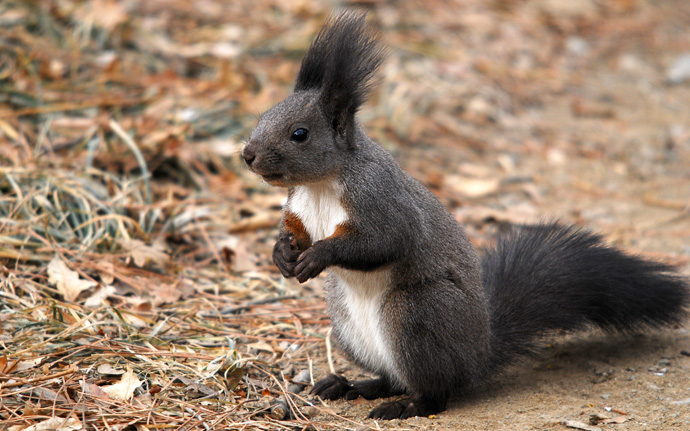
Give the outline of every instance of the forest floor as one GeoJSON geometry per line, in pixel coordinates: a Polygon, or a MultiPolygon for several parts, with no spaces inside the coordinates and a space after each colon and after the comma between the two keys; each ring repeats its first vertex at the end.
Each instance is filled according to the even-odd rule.
{"type": "MultiPolygon", "coordinates": [[[[282,278],[270,259],[285,191],[268,187],[244,168],[237,155],[259,114],[288,95],[303,53],[334,4],[328,1],[222,0],[149,2],[61,0],[0,2],[0,430],[306,429],[579,430],[690,430],[690,334],[686,326],[621,338],[600,333],[549,336],[540,355],[504,372],[482,390],[458,398],[436,417],[387,422],[364,419],[376,401],[322,402],[308,395],[310,370],[315,380],[332,368],[352,379],[362,375],[331,342],[320,277],[303,285],[282,278]]],[[[508,225],[559,218],[601,232],[614,245],[676,266],[690,276],[690,5],[682,0],[533,0],[422,0],[402,2],[359,1],[392,49],[381,84],[359,117],[369,133],[442,200],[481,249],[508,225]]]]}

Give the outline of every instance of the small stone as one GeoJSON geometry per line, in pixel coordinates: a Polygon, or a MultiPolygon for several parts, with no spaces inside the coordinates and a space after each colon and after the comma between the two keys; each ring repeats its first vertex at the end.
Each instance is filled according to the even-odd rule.
{"type": "Polygon", "coordinates": [[[481,96],[475,96],[469,101],[465,107],[465,119],[472,122],[480,124],[484,124],[491,121],[495,121],[496,117],[496,108],[487,100],[481,96]]]}
{"type": "Polygon", "coordinates": [[[291,381],[288,385],[288,391],[294,393],[299,393],[309,384],[311,380],[311,376],[309,371],[310,370],[306,369],[301,371],[291,379],[291,381]]]}
{"type": "Polygon", "coordinates": [[[587,54],[589,50],[589,45],[586,40],[580,37],[572,36],[565,41],[565,45],[567,52],[573,55],[578,56],[582,56],[587,54]]]}
{"type": "Polygon", "coordinates": [[[544,14],[559,19],[589,19],[597,16],[598,12],[597,3],[593,0],[566,1],[558,0],[543,0],[538,3],[539,10],[544,14]]]}
{"type": "Polygon", "coordinates": [[[670,84],[679,84],[689,79],[690,79],[690,53],[686,53],[677,57],[672,63],[668,69],[666,75],[667,82],[670,84]]]}
{"type": "Polygon", "coordinates": [[[620,71],[627,72],[637,72],[643,68],[643,64],[641,60],[636,56],[632,54],[622,54],[618,59],[618,67],[620,71]]]}

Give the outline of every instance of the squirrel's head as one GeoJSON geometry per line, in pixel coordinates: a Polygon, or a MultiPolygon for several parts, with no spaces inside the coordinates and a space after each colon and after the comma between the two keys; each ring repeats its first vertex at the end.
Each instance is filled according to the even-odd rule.
{"type": "Polygon", "coordinates": [[[347,160],[347,154],[357,145],[354,137],[356,112],[365,101],[371,90],[378,70],[385,57],[385,50],[374,31],[366,26],[364,13],[344,12],[330,18],[313,41],[304,58],[295,85],[295,93],[263,114],[260,118],[257,126],[242,151],[242,155],[250,170],[260,175],[271,185],[286,187],[321,181],[337,176],[347,160]]]}

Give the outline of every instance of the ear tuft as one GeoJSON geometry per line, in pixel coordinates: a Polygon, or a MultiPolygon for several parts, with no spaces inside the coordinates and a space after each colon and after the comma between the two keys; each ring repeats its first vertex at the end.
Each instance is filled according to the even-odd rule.
{"type": "Polygon", "coordinates": [[[365,23],[365,13],[353,11],[345,11],[329,18],[312,43],[303,60],[295,85],[295,92],[321,89],[320,101],[339,129],[352,119],[359,108],[367,99],[375,83],[379,69],[385,59],[387,50],[380,40],[377,32],[365,23]]]}

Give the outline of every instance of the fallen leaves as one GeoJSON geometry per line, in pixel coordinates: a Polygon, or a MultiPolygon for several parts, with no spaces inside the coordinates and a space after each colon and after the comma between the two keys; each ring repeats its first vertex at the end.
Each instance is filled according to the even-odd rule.
{"type": "Polygon", "coordinates": [[[109,386],[101,387],[102,390],[112,398],[120,401],[127,402],[131,400],[134,394],[134,391],[140,387],[143,383],[143,381],[139,380],[131,369],[128,369],[127,372],[122,375],[120,382],[109,386]]]}
{"type": "Polygon", "coordinates": [[[154,265],[160,268],[164,268],[170,261],[170,257],[167,252],[166,244],[159,242],[149,245],[142,241],[137,239],[122,239],[118,242],[128,254],[136,266],[143,268],[149,265],[154,265]]]}
{"type": "Polygon", "coordinates": [[[54,417],[27,427],[19,425],[9,427],[7,431],[74,431],[83,429],[82,423],[77,418],[67,418],[54,417]]]}
{"type": "Polygon", "coordinates": [[[95,308],[99,307],[104,304],[107,298],[113,296],[116,292],[116,288],[111,285],[102,285],[90,296],[84,301],[84,306],[88,308],[95,308]]]}
{"type": "Polygon", "coordinates": [[[54,285],[66,301],[71,302],[75,302],[80,293],[97,285],[96,281],[90,280],[82,279],[78,273],[68,268],[64,262],[60,257],[56,256],[48,263],[47,271],[49,278],[49,282],[54,285]]]}

